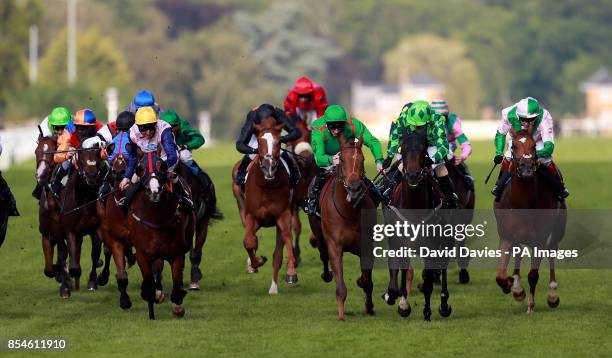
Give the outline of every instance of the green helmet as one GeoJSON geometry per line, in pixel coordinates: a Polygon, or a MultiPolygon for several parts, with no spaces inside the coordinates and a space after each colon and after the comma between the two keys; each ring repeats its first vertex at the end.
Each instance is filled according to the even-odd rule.
{"type": "Polygon", "coordinates": [[[344,108],[340,105],[331,105],[329,106],[328,106],[323,116],[324,119],[326,123],[343,122],[347,122],[348,120],[346,112],[344,108]]]}
{"type": "Polygon", "coordinates": [[[423,100],[416,100],[409,109],[407,113],[407,120],[408,124],[416,126],[422,126],[427,124],[430,120],[432,116],[432,111],[430,106],[428,102],[423,100]]]}
{"type": "Polygon", "coordinates": [[[54,126],[65,126],[74,118],[67,109],[63,107],[58,107],[53,109],[51,113],[48,117],[48,126],[50,131],[53,132],[54,130],[54,126]]]}
{"type": "Polygon", "coordinates": [[[175,126],[180,124],[180,118],[178,114],[175,111],[171,110],[165,110],[160,117],[160,119],[166,122],[171,126],[175,126]]]}

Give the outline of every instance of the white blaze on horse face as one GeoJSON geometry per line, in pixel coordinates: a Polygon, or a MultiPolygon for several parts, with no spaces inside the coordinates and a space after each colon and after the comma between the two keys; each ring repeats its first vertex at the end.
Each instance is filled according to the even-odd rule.
{"type": "Polygon", "coordinates": [[[37,179],[41,177],[43,174],[45,170],[47,165],[45,161],[41,161],[38,166],[36,173],[36,177],[37,179]]]}
{"type": "Polygon", "coordinates": [[[152,193],[158,193],[160,188],[160,186],[159,182],[157,178],[153,177],[149,182],[149,186],[152,193]]]}
{"type": "Polygon", "coordinates": [[[531,154],[525,154],[524,153],[523,158],[528,159],[532,158],[533,155],[531,154]]]}
{"type": "Polygon", "coordinates": [[[268,153],[266,154],[272,155],[273,146],[274,142],[274,138],[272,134],[269,132],[262,134],[261,138],[265,139],[267,143],[267,147],[268,153]]]}
{"type": "Polygon", "coordinates": [[[88,160],[86,161],[87,165],[93,166],[96,165],[96,161],[94,160],[88,160]]]}
{"type": "Polygon", "coordinates": [[[519,139],[519,142],[524,143],[522,144],[526,143],[527,139],[528,138],[523,137],[519,139]]]}

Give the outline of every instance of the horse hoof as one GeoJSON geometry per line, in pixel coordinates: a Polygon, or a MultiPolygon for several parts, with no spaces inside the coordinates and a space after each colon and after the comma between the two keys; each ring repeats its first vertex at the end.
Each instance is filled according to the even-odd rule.
{"type": "Polygon", "coordinates": [[[461,269],[459,273],[459,283],[461,284],[465,284],[469,283],[470,279],[470,277],[469,272],[465,269],[461,269]]]}
{"type": "Polygon", "coordinates": [[[132,305],[132,303],[129,297],[126,294],[126,297],[120,297],[120,308],[124,310],[130,309],[132,305]]]}
{"type": "Polygon", "coordinates": [[[398,306],[398,313],[401,317],[406,318],[410,316],[412,310],[410,305],[408,305],[406,309],[402,309],[402,308],[398,306]]]}
{"type": "Polygon", "coordinates": [[[452,312],[452,308],[450,304],[447,304],[447,306],[445,309],[441,304],[439,307],[439,312],[440,316],[446,318],[450,316],[452,312]]]}
{"type": "Polygon", "coordinates": [[[278,293],[278,287],[276,283],[277,282],[272,281],[271,285],[269,289],[269,294],[272,295],[277,295],[278,293]]]}
{"type": "Polygon", "coordinates": [[[423,311],[424,321],[431,321],[431,316],[432,312],[430,308],[424,308],[423,311]]]}
{"type": "Polygon", "coordinates": [[[155,303],[157,304],[161,304],[164,302],[165,302],[166,297],[164,292],[160,290],[156,290],[155,295],[155,303]]]}
{"type": "Polygon", "coordinates": [[[173,316],[176,318],[183,318],[185,314],[185,310],[182,306],[178,305],[178,306],[173,307],[172,312],[173,316]]]}
{"type": "Polygon", "coordinates": [[[526,297],[526,293],[524,289],[523,289],[519,292],[512,292],[513,294],[513,298],[518,302],[523,302],[526,297]]]}
{"type": "Polygon", "coordinates": [[[97,287],[96,281],[92,280],[90,281],[89,281],[87,285],[87,289],[90,291],[96,291],[98,286],[97,287]]]}
{"type": "Polygon", "coordinates": [[[56,277],[56,272],[54,271],[49,271],[45,269],[43,272],[46,277],[51,278],[56,277]]]}
{"type": "Polygon", "coordinates": [[[198,282],[191,282],[189,285],[189,290],[193,290],[195,291],[200,290],[200,287],[198,282]]]}
{"type": "Polygon", "coordinates": [[[399,296],[399,292],[393,290],[389,290],[382,295],[382,299],[390,306],[395,304],[396,300],[399,296]]]}
{"type": "Polygon", "coordinates": [[[558,295],[555,301],[551,301],[549,297],[547,300],[548,306],[551,308],[557,308],[559,306],[560,302],[560,297],[559,299],[558,295]]]}
{"type": "Polygon", "coordinates": [[[97,285],[101,286],[105,286],[108,283],[109,279],[109,274],[104,272],[98,276],[98,277],[96,281],[97,285]]]}
{"type": "Polygon", "coordinates": [[[69,289],[65,287],[60,287],[59,292],[61,298],[64,299],[69,299],[71,295],[71,293],[69,289]]]}
{"type": "Polygon", "coordinates": [[[196,266],[192,266],[191,271],[191,276],[192,282],[196,282],[201,280],[202,278],[202,274],[200,269],[196,266]]]}
{"type": "Polygon", "coordinates": [[[297,273],[293,275],[286,274],[285,278],[285,282],[289,285],[294,285],[298,283],[298,277],[297,273]]]}
{"type": "Polygon", "coordinates": [[[330,271],[326,271],[328,272],[323,272],[321,275],[322,280],[327,283],[331,282],[333,278],[333,273],[330,271]]]}
{"type": "Polygon", "coordinates": [[[507,277],[505,280],[500,278],[496,278],[496,281],[498,285],[502,290],[504,294],[509,294],[511,291],[513,280],[511,277],[507,277]]]}
{"type": "Polygon", "coordinates": [[[359,288],[363,288],[362,278],[360,276],[356,281],[356,283],[359,288]]]}

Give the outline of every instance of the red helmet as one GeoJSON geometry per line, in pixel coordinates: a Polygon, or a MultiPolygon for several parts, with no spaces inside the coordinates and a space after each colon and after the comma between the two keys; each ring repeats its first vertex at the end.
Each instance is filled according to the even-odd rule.
{"type": "Polygon", "coordinates": [[[294,91],[299,95],[304,95],[312,93],[314,89],[314,85],[312,81],[306,76],[302,76],[297,79],[294,84],[294,91]]]}

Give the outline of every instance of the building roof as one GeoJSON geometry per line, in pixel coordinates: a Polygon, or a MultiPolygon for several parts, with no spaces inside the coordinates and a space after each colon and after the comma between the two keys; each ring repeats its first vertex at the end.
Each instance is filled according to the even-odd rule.
{"type": "Polygon", "coordinates": [[[604,67],[600,67],[584,84],[592,85],[603,84],[612,84],[612,75],[608,70],[608,69],[604,67]]]}

